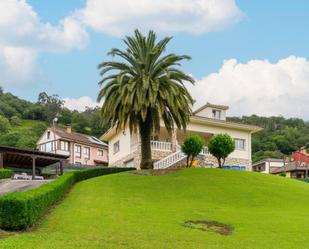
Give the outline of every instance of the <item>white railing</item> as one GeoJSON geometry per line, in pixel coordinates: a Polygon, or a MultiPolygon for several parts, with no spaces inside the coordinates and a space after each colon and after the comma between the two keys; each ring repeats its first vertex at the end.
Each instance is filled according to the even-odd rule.
{"type": "Polygon", "coordinates": [[[154,163],[154,169],[162,169],[167,168],[184,159],[187,156],[181,151],[177,151],[160,160],[154,163]]]}
{"type": "Polygon", "coordinates": [[[204,146],[201,152],[199,153],[202,155],[209,155],[210,154],[208,150],[208,147],[204,146]]]}
{"type": "Polygon", "coordinates": [[[151,148],[152,150],[165,151],[172,151],[172,144],[171,142],[167,142],[157,141],[152,140],[151,143],[151,148]]]}
{"type": "MultiPolygon", "coordinates": [[[[153,150],[162,151],[171,152],[172,150],[172,143],[168,142],[157,141],[151,140],[151,149],[153,150]]],[[[138,147],[138,143],[134,144],[131,144],[131,153],[132,153],[136,151],[138,147]]]]}

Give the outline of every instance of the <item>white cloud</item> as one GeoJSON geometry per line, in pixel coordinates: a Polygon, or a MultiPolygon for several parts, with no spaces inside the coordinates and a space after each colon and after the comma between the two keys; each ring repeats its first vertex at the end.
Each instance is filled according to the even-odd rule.
{"type": "Polygon", "coordinates": [[[217,30],[236,22],[241,18],[242,13],[233,0],[146,0],[87,0],[86,7],[74,13],[81,19],[82,22],[98,31],[119,35],[130,33],[137,28],[144,30],[154,29],[158,32],[186,32],[198,34],[217,30]]]}
{"type": "Polygon", "coordinates": [[[75,48],[83,48],[87,45],[88,39],[88,35],[84,28],[76,18],[69,16],[59,22],[59,25],[55,26],[45,22],[42,22],[39,16],[25,0],[0,0],[0,64],[1,84],[7,85],[18,84],[29,81],[34,74],[37,55],[41,52],[60,52],[75,48]]]}
{"type": "Polygon", "coordinates": [[[100,104],[96,102],[91,98],[87,96],[82,96],[84,97],[76,98],[64,98],[65,104],[64,102],[64,106],[71,110],[83,111],[87,108],[85,107],[89,107],[93,108],[99,105],[100,104]]]}
{"type": "Polygon", "coordinates": [[[211,102],[221,104],[226,104],[230,106],[230,115],[248,115],[252,114],[267,115],[282,115],[290,117],[301,117],[309,120],[309,103],[308,99],[309,93],[309,61],[305,58],[293,56],[289,57],[282,59],[275,63],[272,63],[267,60],[251,60],[244,64],[240,63],[235,59],[231,59],[224,61],[223,65],[217,73],[213,73],[197,81],[195,86],[190,87],[190,92],[197,101],[196,106],[199,106],[207,102],[211,102]]]}

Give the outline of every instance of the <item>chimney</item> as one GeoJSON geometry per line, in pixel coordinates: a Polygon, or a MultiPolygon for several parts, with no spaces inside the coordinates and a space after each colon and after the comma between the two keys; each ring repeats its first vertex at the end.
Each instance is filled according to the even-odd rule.
{"type": "Polygon", "coordinates": [[[72,129],[71,126],[67,126],[66,129],[67,133],[71,133],[70,134],[72,133],[72,129]]]}

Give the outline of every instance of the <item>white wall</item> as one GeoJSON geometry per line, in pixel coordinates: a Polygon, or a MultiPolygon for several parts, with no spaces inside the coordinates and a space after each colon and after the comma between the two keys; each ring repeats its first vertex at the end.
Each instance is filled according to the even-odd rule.
{"type": "Polygon", "coordinates": [[[226,111],[224,110],[222,110],[210,107],[207,107],[197,113],[195,114],[198,116],[209,118],[213,118],[212,110],[219,110],[221,112],[220,116],[220,120],[226,120],[226,111]]]}
{"type": "Polygon", "coordinates": [[[111,165],[118,160],[119,160],[128,155],[131,153],[131,137],[129,128],[127,128],[123,131],[119,131],[112,139],[110,139],[108,144],[109,146],[109,165],[111,165]],[[114,154],[114,150],[113,147],[115,142],[116,142],[119,141],[119,152],[118,152],[114,154]]]}

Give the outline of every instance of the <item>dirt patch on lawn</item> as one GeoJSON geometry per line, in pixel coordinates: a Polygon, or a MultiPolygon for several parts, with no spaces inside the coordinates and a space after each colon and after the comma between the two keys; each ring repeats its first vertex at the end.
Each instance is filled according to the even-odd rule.
{"type": "Polygon", "coordinates": [[[209,221],[197,220],[195,221],[191,220],[187,220],[189,221],[185,221],[183,225],[186,227],[194,229],[196,229],[208,232],[212,232],[217,233],[221,235],[231,235],[234,229],[232,226],[222,223],[215,221],[209,221]]]}
{"type": "Polygon", "coordinates": [[[171,169],[160,169],[156,170],[152,169],[146,170],[142,170],[130,171],[130,173],[138,175],[149,176],[159,176],[168,174],[175,173],[181,169],[175,168],[171,169]]]}
{"type": "Polygon", "coordinates": [[[5,231],[0,229],[0,239],[2,239],[6,238],[10,236],[16,235],[17,233],[18,232],[13,232],[5,231]]]}

